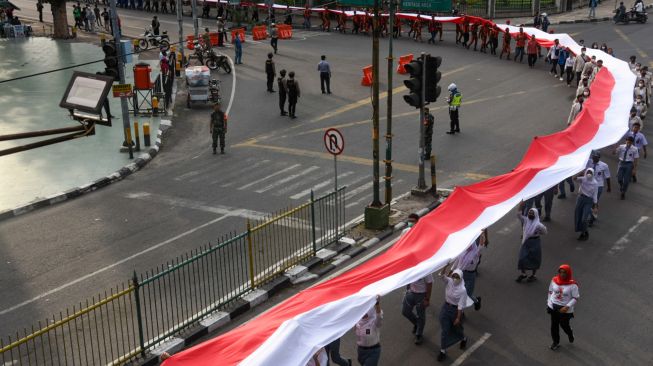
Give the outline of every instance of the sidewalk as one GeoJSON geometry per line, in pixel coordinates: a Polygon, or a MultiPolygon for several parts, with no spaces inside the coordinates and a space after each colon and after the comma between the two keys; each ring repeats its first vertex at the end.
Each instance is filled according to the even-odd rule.
{"type": "MultiPolygon", "coordinates": [[[[97,126],[95,135],[6,156],[0,157],[0,170],[7,173],[8,178],[0,181],[0,218],[11,217],[34,208],[71,198],[94,188],[91,184],[121,178],[135,170],[151,157],[149,149],[142,146],[141,152],[135,152],[133,161],[128,158],[128,154],[118,152],[124,138],[119,98],[112,98],[110,93],[111,110],[114,117],[111,127],[97,126]]],[[[69,119],[67,111],[59,107],[60,100],[74,70],[94,73],[105,69],[102,62],[11,82],[3,84],[0,100],[0,108],[3,112],[0,122],[0,134],[6,134],[70,126],[78,123],[69,119]]],[[[99,45],[69,41],[54,41],[47,38],[34,37],[25,39],[0,39],[0,54],[7,55],[3,60],[0,80],[3,80],[101,59],[103,54],[99,45]]],[[[144,122],[150,123],[152,146],[156,141],[161,118],[142,117],[137,119],[141,128],[144,122]]],[[[0,149],[35,141],[31,140],[0,142],[0,149]]],[[[127,84],[133,81],[132,63],[126,66],[127,84]]],[[[156,78],[158,71],[157,61],[143,61],[152,64],[152,79],[156,78]]],[[[138,56],[134,55],[133,63],[139,62],[138,56]]],[[[133,124],[134,116],[129,120],[133,124]]]]}
{"type": "MultiPolygon", "coordinates": [[[[610,1],[602,1],[596,8],[596,17],[592,19],[589,18],[589,7],[587,6],[570,11],[556,14],[552,14],[548,16],[551,25],[575,23],[585,23],[603,21],[611,21],[614,15],[615,3],[610,1]]],[[[521,25],[530,26],[533,22],[533,17],[518,17],[514,18],[499,18],[495,20],[496,23],[505,24],[506,20],[510,20],[512,25],[521,25]]],[[[632,4],[624,2],[624,3],[628,9],[632,4]]],[[[653,7],[653,4],[646,5],[646,9],[653,7]]]]}

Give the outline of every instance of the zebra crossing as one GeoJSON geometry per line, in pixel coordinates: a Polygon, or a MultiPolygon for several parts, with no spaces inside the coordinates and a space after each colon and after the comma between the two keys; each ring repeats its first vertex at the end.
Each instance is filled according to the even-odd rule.
{"type": "MultiPolygon", "coordinates": [[[[231,169],[225,174],[216,175],[214,169],[189,170],[171,178],[173,181],[184,184],[208,184],[212,186],[244,192],[256,195],[270,195],[287,198],[294,201],[304,201],[309,198],[312,190],[316,196],[326,194],[334,189],[333,169],[311,164],[312,162],[305,163],[249,158],[244,161],[238,169],[231,169]]],[[[371,190],[373,183],[370,178],[370,172],[366,169],[362,170],[341,170],[338,174],[338,186],[348,186],[345,195],[346,207],[351,207],[365,203],[371,199],[371,190]]],[[[395,184],[400,184],[403,180],[397,180],[395,184]]]]}

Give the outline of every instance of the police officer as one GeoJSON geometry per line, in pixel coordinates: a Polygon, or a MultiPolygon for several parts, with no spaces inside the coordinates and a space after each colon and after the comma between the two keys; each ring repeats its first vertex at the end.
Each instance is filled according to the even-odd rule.
{"type": "Polygon", "coordinates": [[[432,138],[434,123],[434,116],[430,113],[428,108],[424,109],[425,118],[423,122],[424,124],[424,152],[423,159],[426,161],[430,160],[432,147],[432,138]]]}
{"type": "Polygon", "coordinates": [[[295,119],[296,117],[296,106],[298,99],[300,96],[300,90],[298,82],[294,77],[295,73],[292,71],[288,73],[289,79],[285,81],[285,86],[288,98],[288,111],[290,118],[295,119]]]}
{"type": "Polygon", "coordinates": [[[286,71],[287,70],[283,69],[280,72],[280,76],[277,80],[277,84],[279,93],[279,107],[281,112],[280,113],[281,116],[286,116],[287,114],[285,110],[285,106],[287,94],[286,86],[285,85],[286,81],[285,77],[286,75],[286,71]]]}
{"type": "Polygon", "coordinates": [[[452,83],[448,86],[448,90],[450,93],[449,97],[447,98],[447,102],[449,106],[450,124],[450,130],[446,133],[449,134],[460,133],[459,120],[459,110],[461,103],[462,99],[462,95],[457,88],[456,83],[452,83]]]}
{"type": "Polygon", "coordinates": [[[224,154],[225,142],[225,135],[227,131],[227,119],[226,114],[222,111],[219,102],[214,105],[214,111],[211,115],[210,128],[210,132],[212,135],[212,142],[213,154],[216,154],[216,149],[218,145],[218,141],[219,139],[221,154],[224,154]]]}
{"type": "Polygon", "coordinates": [[[268,53],[268,58],[265,63],[265,70],[267,78],[267,91],[272,93],[276,91],[273,88],[274,76],[275,78],[276,74],[275,64],[273,60],[272,61],[273,55],[272,53],[268,53]]]}

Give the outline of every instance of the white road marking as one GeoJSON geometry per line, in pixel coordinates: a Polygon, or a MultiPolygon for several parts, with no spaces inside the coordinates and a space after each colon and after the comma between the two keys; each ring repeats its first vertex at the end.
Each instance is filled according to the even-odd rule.
{"type": "Polygon", "coordinates": [[[269,185],[265,187],[255,191],[255,192],[260,193],[262,193],[267,191],[278,186],[291,181],[299,177],[303,176],[312,172],[321,168],[317,166],[312,166],[298,173],[290,175],[269,185]]]}
{"type": "Polygon", "coordinates": [[[626,244],[630,242],[629,236],[643,223],[650,218],[647,216],[643,216],[638,219],[637,223],[630,228],[626,233],[626,234],[619,238],[608,252],[610,254],[614,254],[621,251],[625,249],[626,244]]]}
{"type": "Polygon", "coordinates": [[[358,187],[347,192],[346,191],[345,197],[345,201],[352,198],[353,197],[358,194],[367,190],[373,186],[374,182],[368,182],[358,187]]]}
{"type": "Polygon", "coordinates": [[[193,171],[191,171],[187,173],[185,173],[174,178],[174,180],[179,181],[191,177],[193,177],[201,173],[201,171],[197,170],[193,171]]]}
{"type": "Polygon", "coordinates": [[[158,243],[143,250],[97,270],[39,295],[30,299],[0,311],[0,315],[4,315],[15,310],[49,296],[62,290],[91,278],[99,274],[116,267],[142,255],[157,249],[195,232],[227,218],[231,216],[225,215],[209,221],[203,224],[193,228],[173,237],[158,243]]]}
{"type": "Polygon", "coordinates": [[[246,164],[242,167],[235,170],[231,173],[226,175],[221,176],[219,180],[212,181],[210,184],[216,184],[227,180],[227,183],[221,184],[221,187],[228,187],[238,182],[232,179],[237,177],[242,178],[245,172],[255,169],[262,165],[266,164],[270,162],[270,160],[262,160],[250,165],[251,164],[246,164]]]}
{"type": "Polygon", "coordinates": [[[469,348],[452,363],[451,366],[459,366],[477,349],[484,343],[488,340],[491,335],[491,334],[486,332],[486,333],[469,348]]]}
{"type": "MultiPolygon", "coordinates": [[[[281,195],[289,193],[295,191],[298,187],[303,186],[310,182],[317,180],[322,179],[327,176],[331,175],[334,173],[324,170],[321,172],[313,175],[291,185],[287,186],[276,192],[277,195],[281,195]]],[[[352,173],[354,172],[350,172],[350,174],[352,173]]]]}
{"type": "Polygon", "coordinates": [[[266,180],[287,172],[296,168],[300,166],[302,164],[295,164],[291,166],[262,178],[249,183],[238,188],[239,190],[243,190],[262,182],[266,180]]]}

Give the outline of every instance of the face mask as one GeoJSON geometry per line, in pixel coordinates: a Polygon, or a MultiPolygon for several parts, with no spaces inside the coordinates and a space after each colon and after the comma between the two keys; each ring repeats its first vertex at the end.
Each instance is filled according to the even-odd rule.
{"type": "Polygon", "coordinates": [[[587,178],[592,178],[593,174],[589,173],[587,174],[586,175],[587,178]]]}
{"type": "Polygon", "coordinates": [[[585,92],[582,94],[586,97],[588,97],[590,93],[589,92],[585,92]]]}
{"type": "Polygon", "coordinates": [[[457,279],[453,279],[453,281],[455,285],[459,285],[461,283],[462,279],[458,278],[457,279]]]}
{"type": "Polygon", "coordinates": [[[409,227],[409,228],[414,226],[415,223],[411,221],[408,221],[407,223],[407,227],[409,227]]]}

